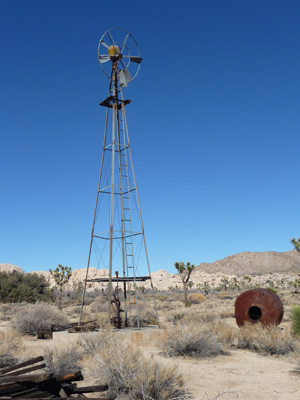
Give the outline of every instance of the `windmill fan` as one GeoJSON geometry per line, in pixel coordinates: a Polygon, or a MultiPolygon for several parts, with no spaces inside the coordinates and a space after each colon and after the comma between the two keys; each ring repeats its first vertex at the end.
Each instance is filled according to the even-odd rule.
{"type": "Polygon", "coordinates": [[[111,79],[112,77],[112,67],[111,62],[117,69],[121,86],[125,86],[136,77],[139,71],[141,60],[139,48],[136,41],[132,35],[124,29],[117,28],[113,28],[106,31],[100,39],[98,47],[98,59],[101,67],[106,76],[111,79]]]}

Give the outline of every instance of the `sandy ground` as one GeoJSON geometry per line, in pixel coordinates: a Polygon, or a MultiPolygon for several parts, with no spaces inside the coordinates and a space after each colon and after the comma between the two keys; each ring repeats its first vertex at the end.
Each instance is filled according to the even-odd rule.
{"type": "Polygon", "coordinates": [[[199,361],[188,359],[178,361],[179,368],[186,377],[187,386],[196,399],[201,399],[206,391],[208,398],[213,398],[219,393],[223,391],[228,391],[237,392],[223,398],[246,400],[262,399],[269,400],[277,399],[292,400],[300,399],[300,376],[293,371],[294,363],[290,358],[279,357],[281,358],[262,356],[249,351],[239,350],[232,350],[229,356],[219,356],[213,359],[208,359],[199,361]]]}
{"type": "MultiPolygon", "coordinates": [[[[220,399],[258,400],[259,399],[270,400],[295,400],[300,399],[300,374],[294,371],[299,364],[297,360],[297,355],[287,356],[264,356],[245,350],[233,349],[229,351],[229,355],[223,355],[208,359],[202,359],[198,360],[190,358],[169,358],[170,362],[175,363],[179,368],[185,379],[189,391],[194,399],[215,399],[218,394],[224,391],[233,393],[225,393],[220,399]]],[[[24,344],[27,356],[33,356],[41,355],[46,347],[53,347],[53,340],[38,340],[33,337],[24,337],[24,344]]],[[[152,354],[156,357],[165,359],[160,353],[160,349],[153,342],[145,347],[145,341],[141,342],[136,342],[137,346],[141,343],[144,353],[152,354]]]]}

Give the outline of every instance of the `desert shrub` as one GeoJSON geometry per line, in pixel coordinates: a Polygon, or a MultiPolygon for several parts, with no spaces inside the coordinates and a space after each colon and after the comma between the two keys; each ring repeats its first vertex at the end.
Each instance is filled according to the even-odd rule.
{"type": "Polygon", "coordinates": [[[176,323],[181,320],[183,320],[191,313],[185,308],[180,308],[168,313],[168,315],[166,317],[168,322],[176,323]]]}
{"type": "Polygon", "coordinates": [[[188,295],[188,301],[192,304],[199,304],[205,300],[205,296],[199,293],[192,293],[188,295]]]}
{"type": "MultiPolygon", "coordinates": [[[[154,325],[157,324],[157,321],[155,309],[147,304],[146,302],[140,301],[138,303],[139,320],[140,319],[139,323],[141,327],[150,325],[154,325]]],[[[129,325],[133,326],[137,326],[137,319],[138,318],[134,317],[133,318],[129,318],[129,325]]]]}
{"type": "Polygon", "coordinates": [[[234,311],[230,310],[223,310],[225,311],[221,311],[219,315],[219,316],[221,319],[230,318],[234,318],[235,316],[235,315],[234,311]]]}
{"type": "Polygon", "coordinates": [[[111,325],[108,321],[108,313],[106,312],[99,312],[101,313],[96,313],[95,312],[94,317],[96,320],[96,325],[101,329],[106,329],[111,327],[111,325]]]}
{"type": "Polygon", "coordinates": [[[300,336],[300,306],[294,306],[291,311],[292,329],[293,334],[297,336],[300,336]]]}
{"type": "Polygon", "coordinates": [[[104,296],[100,296],[93,300],[90,310],[94,313],[105,312],[107,313],[108,311],[108,299],[104,296]]]}
{"type": "Polygon", "coordinates": [[[250,323],[246,323],[240,330],[238,336],[238,348],[249,349],[252,351],[270,355],[276,354],[281,355],[290,353],[296,349],[295,340],[286,332],[284,332],[276,327],[275,325],[266,327],[259,323],[254,324],[250,323]]]}
{"type": "Polygon", "coordinates": [[[179,308],[179,309],[173,311],[168,313],[167,317],[166,317],[168,322],[172,322],[174,325],[179,324],[181,324],[192,323],[196,321],[200,323],[206,323],[211,322],[215,320],[219,317],[215,312],[204,310],[203,309],[199,310],[179,308]]]}
{"type": "Polygon", "coordinates": [[[170,329],[163,345],[164,353],[170,356],[187,356],[203,358],[216,356],[220,354],[225,354],[214,333],[205,325],[201,326],[195,323],[190,323],[186,325],[178,325],[170,329]]]}
{"type": "Polygon", "coordinates": [[[38,303],[34,304],[31,304],[26,307],[26,309],[22,308],[16,314],[12,322],[12,326],[19,332],[23,334],[27,334],[26,333],[34,335],[40,330],[48,330],[57,331],[67,329],[70,325],[69,320],[65,314],[54,306],[42,303],[38,303]]]}
{"type": "Polygon", "coordinates": [[[93,375],[98,384],[105,382],[109,385],[109,398],[114,398],[120,395],[125,395],[132,400],[162,400],[183,399],[185,395],[184,381],[176,367],[167,363],[153,359],[150,359],[141,354],[141,352],[133,346],[118,339],[110,341],[109,345],[104,349],[95,355],[93,366],[93,375]]]}
{"type": "Polygon", "coordinates": [[[0,331],[0,368],[10,365],[18,363],[18,358],[17,354],[19,353],[22,348],[22,341],[20,336],[16,330],[8,329],[4,331],[0,331]]]}
{"type": "Polygon", "coordinates": [[[237,338],[237,330],[236,330],[229,325],[227,324],[223,321],[216,320],[206,325],[208,329],[210,329],[213,334],[217,337],[217,341],[220,343],[224,344],[233,345],[235,342],[237,338]]]}
{"type": "Polygon", "coordinates": [[[48,287],[45,277],[34,273],[30,273],[26,274],[15,271],[12,273],[0,272],[0,301],[4,303],[19,303],[25,301],[31,303],[38,301],[52,301],[52,296],[51,292],[48,287]]]}
{"type": "Polygon", "coordinates": [[[101,350],[105,350],[110,344],[110,342],[114,340],[112,334],[108,331],[104,331],[102,332],[98,332],[94,334],[81,334],[79,340],[78,338],[77,344],[83,351],[86,355],[94,356],[97,352],[98,354],[101,350]]]}
{"type": "Polygon", "coordinates": [[[57,349],[58,348],[51,349],[49,348],[44,350],[44,361],[46,365],[46,372],[56,374],[65,374],[76,371],[80,369],[79,362],[81,358],[80,354],[75,346],[66,347],[57,349]]]}

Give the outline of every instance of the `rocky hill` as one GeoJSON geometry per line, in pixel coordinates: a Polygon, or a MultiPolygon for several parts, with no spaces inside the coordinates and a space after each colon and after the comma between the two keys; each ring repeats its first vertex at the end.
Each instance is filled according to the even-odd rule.
{"type": "MultiPolygon", "coordinates": [[[[229,278],[247,275],[257,275],[256,281],[264,281],[259,276],[267,276],[273,274],[277,275],[278,281],[283,277],[288,278],[289,275],[297,276],[300,272],[300,255],[296,250],[285,252],[245,252],[232,255],[216,261],[212,263],[202,263],[196,267],[192,274],[191,279],[195,286],[199,283],[208,282],[211,284],[218,285],[225,274],[229,278]]],[[[168,288],[182,285],[179,275],[175,273],[175,266],[173,275],[162,269],[152,273],[153,286],[160,290],[168,290],[168,288]]],[[[84,268],[73,270],[68,286],[70,290],[78,287],[78,284],[83,282],[86,276],[86,270],[84,268]]],[[[108,271],[103,269],[98,270],[90,266],[89,273],[89,278],[95,278],[108,277],[108,271]]],[[[20,268],[11,264],[0,264],[0,271],[11,272],[15,270],[19,272],[25,272],[20,268]]],[[[55,285],[55,281],[48,271],[40,271],[36,273],[44,276],[49,283],[51,288],[55,285]]],[[[87,290],[106,288],[107,283],[90,283],[87,284],[87,290]]],[[[150,287],[150,281],[142,282],[141,286],[150,287]]]]}
{"type": "Polygon", "coordinates": [[[295,249],[287,252],[276,252],[272,251],[266,252],[245,252],[232,255],[216,261],[212,263],[202,263],[196,267],[196,271],[200,271],[212,274],[221,273],[228,275],[263,275],[271,273],[290,273],[294,274],[300,273],[300,255],[295,249]]]}
{"type": "Polygon", "coordinates": [[[24,273],[23,269],[22,269],[19,267],[12,264],[7,263],[3,263],[1,264],[0,265],[0,272],[12,273],[12,272],[16,271],[22,273],[24,273]]]}

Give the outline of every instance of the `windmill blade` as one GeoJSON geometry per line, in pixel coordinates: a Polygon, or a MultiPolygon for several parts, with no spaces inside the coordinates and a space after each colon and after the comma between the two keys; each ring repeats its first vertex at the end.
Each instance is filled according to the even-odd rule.
{"type": "Polygon", "coordinates": [[[124,40],[122,44],[120,52],[123,53],[124,48],[126,44],[129,34],[129,31],[126,35],[124,40]]]}
{"type": "Polygon", "coordinates": [[[110,39],[113,45],[115,45],[115,43],[110,32],[109,33],[109,29],[107,32],[110,39]]]}
{"type": "Polygon", "coordinates": [[[140,64],[141,63],[143,59],[140,57],[135,57],[131,56],[130,58],[130,62],[131,60],[132,62],[140,64]]]}
{"type": "Polygon", "coordinates": [[[140,57],[132,56],[128,56],[124,55],[123,57],[125,58],[129,58],[132,62],[140,64],[141,63],[143,59],[140,57]]]}
{"type": "Polygon", "coordinates": [[[110,61],[111,57],[110,59],[110,56],[106,55],[100,55],[99,57],[99,61],[100,63],[104,63],[108,61],[110,61]]]}
{"type": "Polygon", "coordinates": [[[105,47],[108,49],[110,46],[106,44],[103,40],[100,40],[100,43],[105,47]]]}

